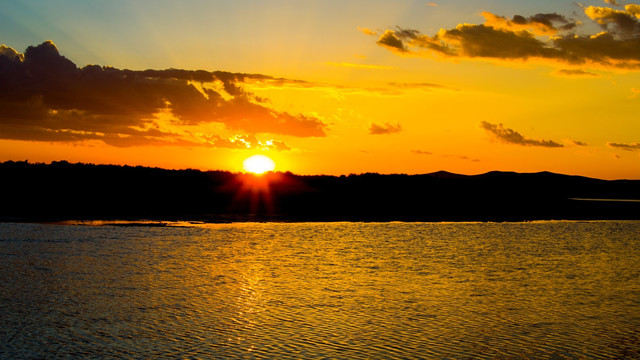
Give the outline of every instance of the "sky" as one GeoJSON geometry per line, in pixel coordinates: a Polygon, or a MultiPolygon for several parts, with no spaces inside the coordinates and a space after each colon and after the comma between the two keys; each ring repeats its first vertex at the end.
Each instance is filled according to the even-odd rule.
{"type": "Polygon", "coordinates": [[[419,174],[443,170],[463,174],[478,174],[494,170],[524,172],[548,171],[607,179],[640,179],[640,4],[619,0],[570,1],[346,0],[195,1],[50,1],[0,1],[0,160],[43,162],[57,161],[154,166],[163,168],[242,171],[242,160],[257,153],[274,159],[277,170],[303,174],[356,174],[365,172],[419,174]]]}

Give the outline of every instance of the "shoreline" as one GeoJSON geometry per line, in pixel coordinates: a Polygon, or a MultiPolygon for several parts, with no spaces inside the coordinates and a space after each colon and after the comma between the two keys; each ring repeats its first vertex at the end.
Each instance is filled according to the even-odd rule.
{"type": "Polygon", "coordinates": [[[524,223],[528,224],[543,223],[595,223],[618,222],[635,222],[640,221],[640,219],[555,219],[533,220],[495,221],[490,220],[486,221],[461,220],[459,221],[406,221],[400,220],[378,221],[357,221],[345,220],[323,221],[254,221],[250,220],[242,221],[224,221],[214,222],[198,221],[150,220],[146,219],[134,220],[61,220],[56,221],[17,219],[0,219],[0,224],[35,224],[69,226],[76,226],[99,227],[105,226],[124,227],[206,227],[212,225],[236,225],[259,224],[336,224],[340,223],[357,224],[470,224],[511,224],[524,223]]]}

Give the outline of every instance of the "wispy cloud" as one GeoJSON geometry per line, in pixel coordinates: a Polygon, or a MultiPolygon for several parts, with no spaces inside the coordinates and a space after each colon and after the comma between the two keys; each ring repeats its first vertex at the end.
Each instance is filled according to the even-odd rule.
{"type": "Polygon", "coordinates": [[[53,42],[48,41],[40,45],[30,47],[22,54],[6,46],[0,48],[0,138],[5,139],[58,142],[74,142],[88,140],[96,140],[115,146],[166,145],[215,146],[216,142],[207,142],[190,135],[190,129],[195,125],[222,124],[231,131],[253,134],[275,134],[301,137],[326,136],[327,125],[318,117],[281,112],[267,106],[267,101],[245,90],[242,83],[246,81],[279,81],[267,75],[183,70],[179,69],[135,71],[118,69],[106,66],[90,65],[80,68],[60,54],[53,42]]]}
{"type": "Polygon", "coordinates": [[[366,35],[370,35],[373,36],[377,35],[377,32],[372,30],[368,28],[361,27],[357,27],[357,29],[361,32],[366,35]]]}
{"type": "Polygon", "coordinates": [[[588,146],[588,144],[584,142],[576,140],[570,140],[570,141],[573,145],[580,146],[588,146]]]}
{"type": "Polygon", "coordinates": [[[482,121],[480,125],[485,130],[499,140],[505,143],[527,146],[534,146],[554,148],[565,147],[561,144],[550,140],[539,140],[527,138],[516,131],[508,128],[504,128],[502,124],[492,124],[485,121],[482,121]]]}
{"type": "Polygon", "coordinates": [[[601,76],[597,74],[592,72],[591,72],[579,69],[560,69],[552,72],[552,75],[559,77],[574,78],[597,78],[601,76]]]}
{"type": "Polygon", "coordinates": [[[636,151],[640,150],[640,143],[618,143],[610,142],[606,144],[613,148],[629,151],[636,151]]]}
{"type": "Polygon", "coordinates": [[[435,154],[431,152],[422,150],[411,150],[411,152],[417,155],[423,155],[434,156],[444,158],[452,158],[467,161],[476,162],[480,162],[481,160],[477,158],[473,158],[465,155],[449,154],[435,154]]]}
{"type": "MultiPolygon", "coordinates": [[[[543,61],[574,66],[600,68],[640,69],[640,5],[628,4],[621,10],[606,7],[582,6],[583,11],[587,18],[603,29],[600,33],[588,35],[577,35],[585,31],[577,31],[582,22],[556,13],[545,13],[528,17],[517,15],[510,18],[487,12],[482,13],[485,19],[484,24],[471,24],[463,23],[452,29],[442,29],[434,35],[425,35],[417,30],[399,27],[385,30],[378,38],[377,44],[403,56],[424,56],[437,55],[447,58],[471,58],[493,60],[524,61],[543,61]]],[[[577,75],[568,72],[563,75],[577,75]]]]}
{"type": "Polygon", "coordinates": [[[262,142],[254,135],[237,135],[228,139],[217,135],[205,135],[204,138],[207,143],[214,147],[220,148],[239,149],[269,150],[278,151],[290,151],[294,149],[284,142],[276,140],[269,140],[262,142]]]}
{"type": "Polygon", "coordinates": [[[417,91],[423,92],[442,91],[460,91],[460,89],[442,84],[424,82],[416,83],[404,83],[390,82],[382,84],[378,87],[365,87],[361,88],[344,86],[327,83],[308,82],[306,81],[272,78],[263,79],[245,78],[242,81],[243,88],[251,90],[259,90],[279,89],[283,88],[323,92],[329,97],[339,100],[343,100],[345,96],[351,95],[368,96],[399,96],[407,93],[417,91]]]}
{"type": "Polygon", "coordinates": [[[389,123],[384,123],[386,124],[381,125],[374,123],[372,123],[369,129],[369,134],[374,135],[380,135],[384,134],[388,135],[390,134],[399,133],[402,129],[400,124],[398,123],[394,125],[389,123]]]}
{"type": "Polygon", "coordinates": [[[433,155],[433,153],[428,151],[420,150],[411,150],[412,153],[419,155],[433,155]]]}

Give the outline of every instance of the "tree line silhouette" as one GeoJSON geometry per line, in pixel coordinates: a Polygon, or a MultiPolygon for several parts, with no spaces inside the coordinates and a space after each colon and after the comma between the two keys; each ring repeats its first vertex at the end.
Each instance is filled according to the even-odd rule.
{"type": "Polygon", "coordinates": [[[8,161],[0,164],[0,190],[2,194],[0,219],[6,221],[42,221],[102,219],[153,220],[179,220],[217,222],[240,221],[512,221],[558,219],[640,219],[640,201],[588,201],[583,199],[640,199],[640,180],[603,180],[545,172],[535,173],[492,172],[470,176],[441,172],[419,175],[365,173],[339,176],[316,175],[308,176],[277,172],[259,176],[222,171],[174,170],[136,166],[98,165],[57,161],[49,164],[8,161]]]}

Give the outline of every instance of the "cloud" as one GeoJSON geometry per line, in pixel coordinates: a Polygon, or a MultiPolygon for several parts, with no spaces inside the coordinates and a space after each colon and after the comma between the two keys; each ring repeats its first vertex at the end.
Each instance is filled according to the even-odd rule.
{"type": "Polygon", "coordinates": [[[426,4],[429,6],[434,7],[438,7],[438,4],[436,3],[431,2],[426,4]]]}
{"type": "Polygon", "coordinates": [[[559,77],[576,78],[597,78],[601,76],[597,74],[592,72],[591,72],[579,69],[559,69],[552,72],[552,75],[559,77]]]}
{"type": "Polygon", "coordinates": [[[516,15],[511,19],[493,14],[488,12],[481,12],[486,21],[484,25],[498,29],[517,32],[518,31],[529,31],[534,34],[539,35],[553,35],[557,33],[561,30],[569,30],[577,26],[575,22],[567,19],[563,16],[556,13],[543,14],[539,14],[526,18],[520,15],[516,15]]]}
{"type": "Polygon", "coordinates": [[[401,125],[398,123],[395,125],[388,123],[383,124],[385,125],[380,125],[373,123],[372,123],[369,129],[369,134],[374,135],[388,134],[399,133],[401,130],[401,125]]]}
{"type": "Polygon", "coordinates": [[[361,32],[366,35],[374,36],[378,35],[376,34],[378,33],[372,30],[367,28],[357,27],[357,29],[361,32]]]}
{"type": "Polygon", "coordinates": [[[449,154],[442,154],[444,155],[439,155],[440,157],[449,158],[455,158],[460,160],[464,160],[474,162],[480,162],[480,159],[475,158],[471,158],[467,156],[463,155],[449,154]]]}
{"type": "Polygon", "coordinates": [[[204,137],[211,146],[219,148],[238,149],[270,150],[277,151],[290,151],[294,149],[284,142],[276,140],[268,140],[264,142],[260,141],[255,135],[237,135],[231,138],[223,138],[217,135],[208,135],[204,137]]]}
{"type": "Polygon", "coordinates": [[[428,151],[418,150],[411,150],[412,153],[419,155],[433,155],[433,153],[428,151]]]}
{"type": "Polygon", "coordinates": [[[249,81],[283,81],[265,75],[184,70],[178,69],[136,71],[118,69],[106,66],[90,65],[79,68],[70,60],[60,54],[53,42],[48,41],[36,46],[31,46],[22,54],[4,45],[0,47],[0,139],[60,142],[73,142],[96,140],[115,146],[167,145],[213,146],[189,135],[192,126],[220,123],[231,130],[254,134],[266,133],[302,137],[317,137],[326,136],[327,125],[317,117],[278,111],[267,106],[265,100],[245,90],[242,83],[249,81]]]}
{"type": "Polygon", "coordinates": [[[387,86],[361,88],[355,87],[349,87],[327,83],[310,82],[298,80],[280,79],[268,78],[270,79],[257,79],[249,78],[241,81],[245,89],[262,90],[288,88],[324,92],[325,96],[339,100],[343,100],[346,95],[383,96],[390,96],[401,95],[411,91],[460,91],[460,89],[455,88],[445,85],[425,82],[419,83],[401,83],[391,82],[384,84],[387,86]]]}
{"type": "Polygon", "coordinates": [[[504,128],[502,124],[492,124],[482,120],[481,127],[501,141],[505,143],[527,146],[536,146],[553,148],[564,147],[564,145],[558,143],[550,140],[540,140],[530,139],[511,129],[504,128]]]}
{"type": "Polygon", "coordinates": [[[629,151],[635,151],[640,150],[640,143],[616,143],[610,142],[606,144],[613,148],[629,151]]]}
{"type": "Polygon", "coordinates": [[[584,142],[576,140],[570,140],[572,144],[573,144],[577,146],[588,146],[588,144],[584,142]]]}
{"type": "Polygon", "coordinates": [[[631,4],[625,7],[625,10],[620,10],[604,7],[589,6],[584,8],[585,15],[596,22],[604,29],[616,34],[626,37],[638,36],[640,33],[640,25],[638,22],[637,13],[638,15],[637,6],[639,5],[631,4]]]}
{"type": "Polygon", "coordinates": [[[390,30],[386,30],[378,40],[377,44],[386,48],[394,52],[407,53],[408,51],[400,38],[396,35],[395,31],[390,30]]]}
{"type": "Polygon", "coordinates": [[[264,144],[265,148],[269,150],[282,151],[292,151],[293,149],[292,147],[287,144],[283,141],[273,140],[269,140],[264,144]]]}
{"type": "Polygon", "coordinates": [[[419,150],[411,150],[412,153],[419,155],[424,155],[435,156],[445,158],[453,158],[461,160],[469,161],[474,162],[480,162],[480,159],[475,158],[471,158],[467,156],[463,155],[449,154],[435,154],[431,152],[427,151],[419,150]]]}
{"type": "Polygon", "coordinates": [[[582,23],[556,13],[545,13],[527,17],[519,15],[509,18],[486,12],[481,13],[485,19],[485,24],[460,24],[451,29],[442,29],[433,35],[424,35],[417,30],[398,27],[394,30],[388,29],[379,37],[377,44],[403,56],[438,56],[452,59],[467,58],[508,61],[533,61],[574,66],[600,68],[640,69],[640,5],[629,4],[622,10],[604,7],[582,6],[587,18],[603,29],[600,33],[579,35],[582,23]]]}
{"type": "Polygon", "coordinates": [[[615,0],[604,0],[604,2],[612,5],[619,6],[620,4],[615,0]]]}

